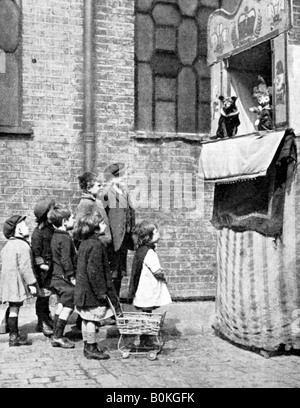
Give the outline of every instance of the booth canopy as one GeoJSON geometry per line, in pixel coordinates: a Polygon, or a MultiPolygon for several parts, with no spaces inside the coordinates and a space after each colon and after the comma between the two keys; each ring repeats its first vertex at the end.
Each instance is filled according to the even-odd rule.
{"type": "Polygon", "coordinates": [[[296,167],[297,155],[295,140],[295,135],[292,129],[288,128],[284,132],[267,132],[260,135],[256,134],[213,142],[204,144],[200,159],[200,171],[205,180],[215,182],[213,214],[211,222],[216,229],[229,228],[238,232],[255,231],[263,235],[276,238],[282,234],[283,219],[286,187],[290,185],[296,167]]]}
{"type": "Polygon", "coordinates": [[[220,139],[214,142],[209,142],[203,144],[199,162],[199,174],[202,179],[209,182],[226,183],[256,178],[261,176],[265,176],[270,165],[279,146],[286,133],[278,132],[267,132],[263,134],[253,134],[241,137],[225,139],[220,139]]]}

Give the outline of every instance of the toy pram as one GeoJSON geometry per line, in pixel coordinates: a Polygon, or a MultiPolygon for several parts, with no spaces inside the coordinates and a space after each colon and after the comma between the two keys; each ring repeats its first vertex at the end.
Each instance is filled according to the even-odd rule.
{"type": "Polygon", "coordinates": [[[118,349],[124,359],[129,357],[131,355],[146,355],[149,360],[154,360],[157,358],[157,354],[161,352],[164,343],[161,332],[166,314],[166,310],[163,314],[156,313],[134,312],[127,312],[122,310],[120,305],[121,312],[117,314],[110,300],[109,301],[110,306],[114,313],[117,327],[120,333],[120,337],[118,343],[118,349]],[[139,338],[141,335],[152,336],[155,341],[150,345],[142,345],[139,338]],[[128,345],[128,340],[126,343],[126,337],[128,336],[135,337],[134,341],[128,345]]]}

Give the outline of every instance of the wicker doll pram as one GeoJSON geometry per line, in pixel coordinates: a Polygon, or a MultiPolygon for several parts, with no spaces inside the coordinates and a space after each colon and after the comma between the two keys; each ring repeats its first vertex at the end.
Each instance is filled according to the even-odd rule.
{"type": "Polygon", "coordinates": [[[149,360],[154,360],[157,358],[157,354],[161,351],[164,343],[161,332],[166,314],[166,311],[162,313],[127,312],[122,310],[121,305],[120,308],[121,312],[117,314],[112,304],[109,299],[110,306],[114,313],[117,327],[119,331],[120,335],[118,342],[118,349],[122,355],[123,358],[127,358],[131,355],[146,355],[149,360]],[[139,336],[143,336],[141,335],[151,336],[154,340],[152,344],[147,346],[141,346],[139,336]],[[135,339],[128,344],[128,336],[131,341],[133,336],[135,339]]]}

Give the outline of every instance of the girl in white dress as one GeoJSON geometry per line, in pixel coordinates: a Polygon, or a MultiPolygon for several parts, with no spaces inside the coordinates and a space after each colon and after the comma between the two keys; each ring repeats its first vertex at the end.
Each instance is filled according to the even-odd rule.
{"type": "MultiPolygon", "coordinates": [[[[152,313],[153,309],[170,304],[172,301],[167,286],[166,280],[163,272],[155,249],[160,237],[158,229],[154,223],[147,221],[143,221],[136,225],[134,231],[134,235],[137,245],[137,249],[133,259],[131,276],[128,297],[135,307],[143,312],[152,313]]],[[[134,347],[151,348],[156,345],[154,336],[142,335],[136,337],[134,341],[134,347]]]]}
{"type": "Polygon", "coordinates": [[[159,259],[155,249],[160,237],[158,229],[154,223],[147,221],[143,221],[136,225],[134,233],[137,243],[137,249],[133,260],[131,278],[129,289],[129,299],[133,301],[133,305],[144,312],[148,312],[151,313],[156,308],[170,304],[172,301],[167,286],[165,277],[160,265],[159,259]]]}

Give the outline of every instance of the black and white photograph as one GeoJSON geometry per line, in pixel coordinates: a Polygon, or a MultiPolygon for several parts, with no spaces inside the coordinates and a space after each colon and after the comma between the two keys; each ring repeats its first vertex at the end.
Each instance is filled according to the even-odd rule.
{"type": "Polygon", "coordinates": [[[300,0],[0,0],[0,389],[97,389],[98,403],[140,405],[172,403],[198,404],[202,402],[201,389],[275,389],[300,387],[300,171],[298,163],[300,144],[300,0]]]}

